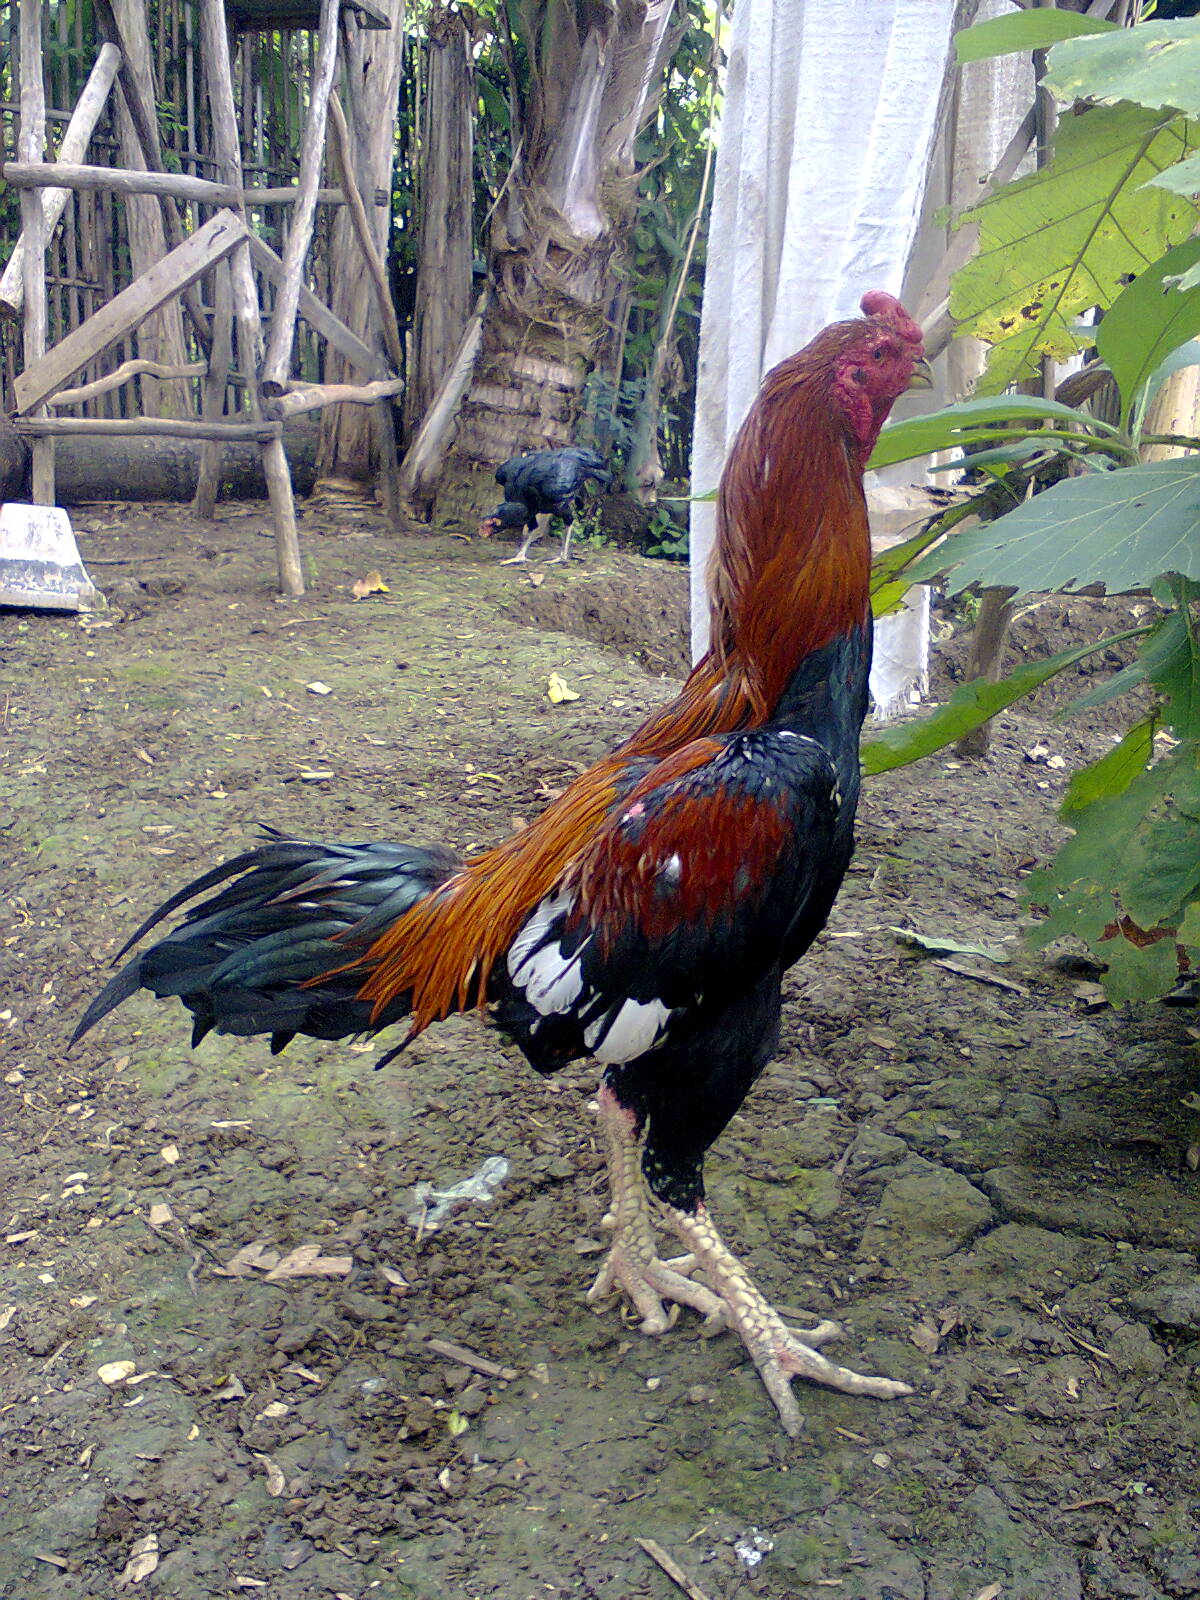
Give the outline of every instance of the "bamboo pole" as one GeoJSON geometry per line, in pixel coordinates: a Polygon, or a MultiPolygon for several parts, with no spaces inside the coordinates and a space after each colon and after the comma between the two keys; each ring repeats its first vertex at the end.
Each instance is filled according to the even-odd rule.
{"type": "MultiPolygon", "coordinates": [[[[17,151],[30,163],[43,161],[45,131],[45,102],[42,50],[42,0],[20,0],[20,125],[17,151]]],[[[24,268],[24,367],[26,371],[44,357],[47,346],[47,308],[45,264],[46,221],[40,197],[31,191],[21,193],[22,230],[26,241],[24,268]]],[[[53,440],[37,438],[32,449],[32,497],[35,504],[55,505],[53,440]]]]}
{"type": "MultiPolygon", "coordinates": [[[[239,207],[295,204],[299,191],[296,186],[242,187],[181,174],[154,172],[128,168],[87,165],[63,160],[53,163],[0,162],[0,177],[16,189],[38,188],[54,193],[57,187],[67,190],[110,190],[120,194],[169,196],[179,201],[239,207]]],[[[344,203],[343,193],[337,188],[318,188],[316,202],[337,205],[344,203]]]]}
{"type": "MultiPolygon", "coordinates": [[[[73,110],[58,151],[58,160],[76,164],[84,153],[103,109],[120,64],[120,53],[114,45],[106,43],[102,46],[87,82],[73,110]]],[[[17,242],[0,278],[0,315],[16,315],[22,309],[24,288],[23,280],[24,240],[22,235],[17,242]]],[[[65,187],[53,187],[42,190],[40,203],[47,239],[62,214],[71,191],[65,187]]],[[[46,163],[34,162],[39,174],[46,163]]],[[[0,162],[0,178],[4,175],[0,162]]]]}
{"type": "MultiPolygon", "coordinates": [[[[201,0],[201,34],[211,108],[214,151],[221,177],[242,189],[242,164],[228,39],[222,0],[201,0]]],[[[281,439],[278,435],[262,446],[263,469],[272,509],[279,588],[284,595],[297,598],[305,593],[290,474],[281,439]]],[[[235,252],[231,264],[231,290],[238,337],[238,366],[247,379],[251,410],[256,420],[261,414],[260,395],[264,372],[260,311],[248,247],[235,252]]],[[[316,187],[306,207],[297,200],[297,215],[307,208],[310,228],[316,187]]]]}
{"type": "Polygon", "coordinates": [[[310,85],[308,110],[301,141],[298,195],[284,255],[284,279],[277,294],[262,372],[263,394],[279,394],[285,390],[293,343],[303,269],[310,243],[326,132],[327,112],[337,61],[339,0],[322,0],[318,34],[317,66],[310,85]]]}

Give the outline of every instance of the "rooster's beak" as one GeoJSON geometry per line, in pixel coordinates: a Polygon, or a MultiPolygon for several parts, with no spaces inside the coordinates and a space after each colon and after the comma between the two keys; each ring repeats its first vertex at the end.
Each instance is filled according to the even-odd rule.
{"type": "Polygon", "coordinates": [[[909,390],[928,389],[933,388],[933,375],[929,362],[921,358],[915,365],[907,387],[909,390]]]}

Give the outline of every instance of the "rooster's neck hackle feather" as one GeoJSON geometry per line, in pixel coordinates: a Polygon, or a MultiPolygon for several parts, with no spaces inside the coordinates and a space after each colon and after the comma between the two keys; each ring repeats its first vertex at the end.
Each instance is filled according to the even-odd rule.
{"type": "Polygon", "coordinates": [[[837,357],[864,325],[846,322],[829,328],[810,346],[773,369],[736,439],[722,478],[717,514],[717,542],[711,569],[713,643],[673,701],[649,717],[622,747],[577,779],[529,828],[470,860],[456,876],[407,913],[370,948],[363,964],[372,968],[361,992],[381,1012],[396,995],[412,991],[412,1033],[452,1012],[485,1001],[488,976],[533,908],[547,895],[614,805],[633,760],[665,757],[696,739],[753,726],[769,718],[797,667],[808,655],[867,619],[870,552],[867,517],[861,482],[863,446],[835,405],[833,374],[837,357]]]}

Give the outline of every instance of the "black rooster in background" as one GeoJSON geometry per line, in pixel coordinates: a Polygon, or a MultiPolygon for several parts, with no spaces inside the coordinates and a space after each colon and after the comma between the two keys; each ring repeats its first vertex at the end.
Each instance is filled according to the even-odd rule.
{"type": "Polygon", "coordinates": [[[487,538],[503,527],[527,530],[515,555],[499,564],[526,562],[530,546],[546,529],[550,515],[558,515],[564,522],[562,549],[552,562],[567,562],[573,529],[573,515],[577,499],[587,478],[605,487],[612,479],[601,456],[586,447],[572,446],[509,458],[494,474],[505,492],[505,501],[479,524],[478,535],[487,538]]]}

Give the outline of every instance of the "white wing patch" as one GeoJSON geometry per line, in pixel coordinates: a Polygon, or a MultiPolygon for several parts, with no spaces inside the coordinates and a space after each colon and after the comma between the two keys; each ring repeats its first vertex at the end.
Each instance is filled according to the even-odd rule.
{"type": "Polygon", "coordinates": [[[607,1011],[584,1031],[584,1041],[594,1058],[600,1062],[612,1064],[630,1061],[650,1050],[663,1036],[672,1011],[660,1001],[640,1002],[628,998],[617,1009],[607,1011]]]}
{"type": "Polygon", "coordinates": [[[560,944],[546,938],[555,921],[569,910],[574,897],[567,891],[561,891],[542,901],[514,940],[507,958],[508,973],[515,986],[523,991],[527,1001],[544,1016],[568,1011],[581,994],[583,986],[581,959],[590,939],[569,955],[564,952],[560,944]]]}

